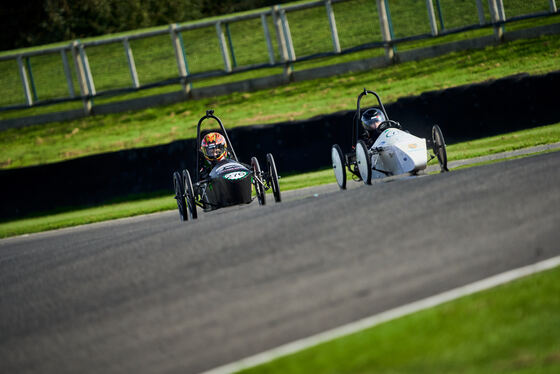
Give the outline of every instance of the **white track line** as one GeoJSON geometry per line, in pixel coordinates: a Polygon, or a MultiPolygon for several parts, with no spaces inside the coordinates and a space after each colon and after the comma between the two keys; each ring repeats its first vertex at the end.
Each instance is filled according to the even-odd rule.
{"type": "Polygon", "coordinates": [[[222,374],[235,372],[269,362],[280,357],[295,353],[319,344],[366,329],[391,320],[435,306],[468,295],[494,287],[514,280],[523,277],[559,266],[560,262],[560,255],[544,261],[509,271],[460,287],[405,305],[344,325],[334,329],[292,342],[235,362],[206,371],[201,374],[222,374]]]}

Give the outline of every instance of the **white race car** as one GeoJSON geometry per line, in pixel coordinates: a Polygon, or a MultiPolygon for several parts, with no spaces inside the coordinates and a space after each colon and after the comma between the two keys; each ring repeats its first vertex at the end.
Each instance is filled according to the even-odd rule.
{"type": "Polygon", "coordinates": [[[338,184],[341,189],[346,189],[346,169],[360,180],[367,184],[371,184],[373,178],[383,178],[389,176],[405,174],[415,175],[426,168],[428,162],[437,157],[442,172],[448,172],[446,148],[442,132],[438,125],[434,125],[432,129],[432,139],[427,140],[413,135],[403,130],[398,122],[390,120],[382,103],[377,93],[365,89],[358,97],[356,113],[354,119],[352,141],[353,147],[351,152],[343,153],[341,148],[338,144],[332,145],[331,154],[334,173],[338,184]],[[379,109],[384,115],[385,120],[381,123],[377,129],[380,134],[372,145],[368,147],[365,140],[358,139],[359,127],[361,116],[360,104],[362,97],[372,93],[376,97],[379,104],[379,109]],[[433,155],[427,151],[430,147],[433,155]]]}

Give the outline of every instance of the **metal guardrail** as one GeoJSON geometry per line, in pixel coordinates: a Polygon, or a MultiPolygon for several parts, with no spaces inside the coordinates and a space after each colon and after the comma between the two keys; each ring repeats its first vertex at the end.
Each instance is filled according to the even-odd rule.
{"type": "Polygon", "coordinates": [[[357,0],[320,0],[305,3],[289,5],[281,7],[277,5],[263,11],[180,25],[172,24],[168,28],[135,34],[85,42],[75,41],[67,45],[21,53],[0,56],[0,62],[16,61],[25,102],[0,106],[0,110],[20,109],[77,100],[82,100],[86,114],[91,111],[94,98],[146,89],[173,84],[181,84],[185,93],[189,95],[194,81],[211,77],[216,77],[270,67],[283,67],[286,75],[292,74],[293,64],[323,57],[346,54],[373,48],[384,48],[387,59],[394,59],[396,44],[457,33],[483,28],[494,28],[495,37],[499,40],[503,37],[504,24],[525,19],[555,15],[559,14],[555,0],[548,0],[549,11],[515,16],[507,18],[504,9],[504,0],[488,0],[490,22],[486,21],[483,0],[474,0],[476,4],[478,23],[446,30],[439,0],[425,0],[430,32],[396,38],[394,32],[388,0],[375,0],[375,7],[379,20],[381,38],[345,48],[341,47],[333,4],[355,2],[357,0]],[[130,41],[139,41],[160,36],[170,35],[177,71],[177,75],[147,83],[141,83],[130,41]],[[287,15],[312,9],[324,6],[332,45],[332,49],[302,55],[296,54],[287,15]],[[122,44],[131,84],[112,88],[103,88],[97,91],[87,51],[119,43],[122,44]],[[204,30],[209,28],[215,28],[223,69],[207,69],[191,73],[182,34],[197,30],[204,30]],[[267,61],[239,65],[234,50],[230,25],[258,19],[261,21],[263,37],[266,44],[267,61]],[[39,98],[30,59],[60,53],[68,94],[44,99],[39,98]],[[268,29],[272,23],[273,33],[268,29]],[[79,89],[77,94],[75,87],[76,82],[79,89]]]}

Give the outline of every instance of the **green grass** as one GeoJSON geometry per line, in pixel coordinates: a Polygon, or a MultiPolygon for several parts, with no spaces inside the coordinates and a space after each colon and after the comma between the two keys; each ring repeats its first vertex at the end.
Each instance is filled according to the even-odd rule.
{"type": "MultiPolygon", "coordinates": [[[[474,167],[482,166],[492,164],[498,162],[508,161],[523,158],[539,155],[556,152],[560,151],[557,149],[550,149],[545,151],[530,153],[508,157],[501,159],[498,161],[494,160],[490,160],[478,162],[470,163],[472,164],[458,166],[453,168],[453,170],[459,170],[474,167]]],[[[429,173],[434,174],[439,173],[439,171],[429,173]]]]}
{"type": "Polygon", "coordinates": [[[471,158],[508,151],[512,151],[529,147],[560,142],[560,123],[556,124],[518,131],[477,140],[448,145],[447,147],[448,153],[448,159],[451,161],[471,158]]]}
{"type": "Polygon", "coordinates": [[[145,109],[140,111],[88,117],[80,120],[34,126],[21,129],[12,129],[0,132],[0,168],[13,168],[55,162],[82,156],[137,147],[151,146],[194,137],[198,120],[207,108],[213,108],[228,128],[241,126],[307,118],[320,114],[341,110],[349,110],[354,107],[356,94],[366,87],[376,90],[385,102],[394,101],[400,97],[419,94],[427,91],[498,78],[522,72],[539,74],[557,70],[560,65],[560,39],[556,35],[530,40],[521,40],[476,51],[464,51],[426,60],[395,65],[388,68],[296,83],[282,87],[249,93],[239,93],[145,109]]]}
{"type": "Polygon", "coordinates": [[[560,373],[560,297],[560,267],[551,270],[528,277],[397,319],[351,335],[331,341],[241,372],[247,374],[272,373],[415,373],[560,373]]]}
{"type": "MultiPolygon", "coordinates": [[[[162,192],[148,195],[136,195],[128,197],[128,200],[120,199],[102,206],[90,207],[68,207],[63,211],[57,211],[38,213],[28,217],[12,221],[0,222],[0,238],[5,237],[97,222],[107,220],[176,209],[176,206],[172,191],[160,191],[162,192]]],[[[449,145],[447,148],[449,161],[469,158],[530,147],[538,145],[560,142],[560,123],[552,125],[540,127],[468,142],[449,145]]],[[[282,176],[279,180],[281,191],[286,191],[336,182],[331,168],[326,168],[313,172],[282,176]]],[[[437,161],[433,160],[432,165],[437,161]]],[[[347,179],[351,179],[350,174],[347,179]]]]}
{"type": "Polygon", "coordinates": [[[0,223],[0,238],[11,236],[57,229],[110,220],[163,211],[172,209],[177,207],[175,201],[171,195],[165,195],[142,200],[136,200],[125,202],[110,203],[101,206],[81,208],[79,207],[58,213],[54,213],[46,216],[32,217],[14,221],[0,223]]]}

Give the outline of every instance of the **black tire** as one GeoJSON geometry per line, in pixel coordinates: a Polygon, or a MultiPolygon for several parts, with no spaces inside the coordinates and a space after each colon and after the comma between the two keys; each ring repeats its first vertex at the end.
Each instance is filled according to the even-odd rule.
{"type": "Polygon", "coordinates": [[[178,209],[181,222],[182,221],[188,221],[187,209],[185,201],[184,192],[184,185],[180,174],[177,171],[173,173],[173,179],[175,194],[175,198],[177,202],[178,209]]]}
{"type": "Polygon", "coordinates": [[[372,177],[371,158],[367,146],[362,140],[358,140],[356,147],[356,160],[360,174],[364,183],[367,185],[371,184],[372,177]]]}
{"type": "Polygon", "coordinates": [[[434,125],[432,129],[432,148],[434,153],[437,158],[441,168],[441,172],[448,172],[446,146],[441,129],[438,125],[434,125]]]}
{"type": "Polygon", "coordinates": [[[183,172],[183,180],[185,188],[185,193],[187,209],[191,219],[197,219],[198,217],[197,213],[197,209],[195,201],[195,197],[194,190],[189,171],[185,169],[183,172]]]}
{"type": "Polygon", "coordinates": [[[346,183],[347,181],[345,159],[339,144],[334,144],[331,149],[331,157],[332,161],[333,169],[337,183],[342,190],[346,189],[346,183]]]}
{"type": "Polygon", "coordinates": [[[266,197],[263,184],[262,183],[262,174],[258,160],[256,157],[251,157],[251,164],[253,171],[253,183],[259,204],[264,206],[266,203],[266,197]]]}
{"type": "Polygon", "coordinates": [[[269,174],[269,182],[272,188],[274,198],[276,203],[281,202],[281,194],[278,179],[278,175],[274,159],[272,154],[269,153],[266,155],[269,174]]]}

